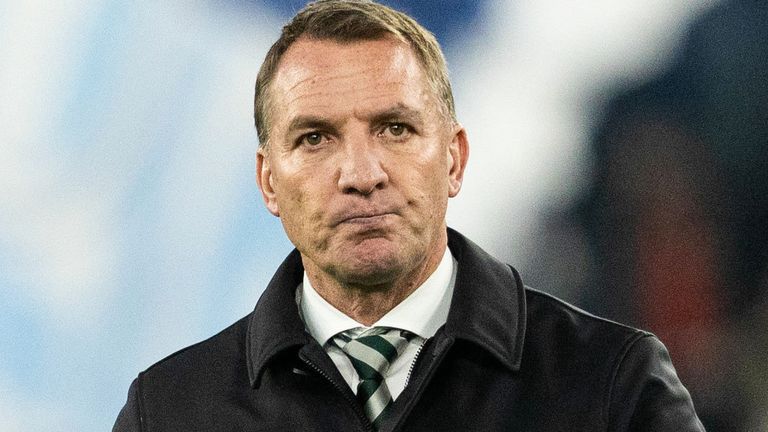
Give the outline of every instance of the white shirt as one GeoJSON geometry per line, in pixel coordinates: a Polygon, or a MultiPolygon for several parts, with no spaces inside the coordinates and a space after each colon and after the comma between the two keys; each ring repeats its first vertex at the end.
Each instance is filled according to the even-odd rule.
{"type": "MultiPolygon", "coordinates": [[[[437,268],[422,285],[370,327],[390,327],[406,330],[418,336],[413,338],[402,354],[396,358],[386,373],[385,380],[393,399],[397,398],[407,384],[411,368],[424,342],[435,334],[440,327],[446,322],[454,287],[457,263],[447,248],[437,268]]],[[[365,326],[346,315],[322,298],[312,286],[305,271],[302,284],[297,289],[296,298],[306,329],[324,348],[352,390],[356,392],[359,378],[348,357],[338,347],[329,341],[340,332],[349,331],[351,336],[355,336],[370,328],[365,326]]]]}

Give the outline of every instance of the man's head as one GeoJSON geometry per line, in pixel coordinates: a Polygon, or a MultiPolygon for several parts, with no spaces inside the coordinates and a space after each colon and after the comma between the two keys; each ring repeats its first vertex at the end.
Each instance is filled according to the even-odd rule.
{"type": "Polygon", "coordinates": [[[270,136],[272,103],[271,85],[283,56],[290,46],[300,38],[335,41],[341,43],[349,43],[393,37],[409,45],[420,62],[426,76],[429,87],[440,104],[441,111],[449,120],[456,121],[454,102],[445,60],[438,43],[432,34],[407,15],[382,5],[366,0],[319,0],[308,5],[302,10],[284,27],[278,40],[271,46],[256,79],[254,106],[254,117],[261,147],[268,145],[270,136]]]}
{"type": "MultiPolygon", "coordinates": [[[[443,99],[436,97],[426,68],[410,42],[384,31],[380,36],[353,40],[299,36],[283,51],[269,81],[269,144],[260,147],[257,156],[257,179],[268,210],[280,218],[288,237],[301,253],[305,268],[314,285],[323,277],[332,284],[386,290],[388,286],[407,283],[420,284],[438,264],[446,245],[445,213],[448,199],[459,192],[469,151],[464,129],[450,116],[446,115],[443,99]]],[[[358,10],[360,4],[347,1],[319,3],[335,11],[345,9],[358,10]]]]}

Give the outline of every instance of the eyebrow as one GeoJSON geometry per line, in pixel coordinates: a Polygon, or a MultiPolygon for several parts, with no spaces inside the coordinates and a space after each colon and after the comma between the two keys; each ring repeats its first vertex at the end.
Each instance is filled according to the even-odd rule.
{"type": "Polygon", "coordinates": [[[376,113],[370,116],[370,122],[374,124],[386,123],[395,120],[400,120],[419,125],[423,124],[424,121],[422,112],[401,103],[395,106],[376,113]]]}
{"type": "MultiPolygon", "coordinates": [[[[419,111],[401,103],[396,104],[398,105],[370,114],[367,118],[368,122],[374,124],[378,124],[395,121],[404,121],[412,123],[416,126],[422,125],[424,121],[423,114],[419,111]]],[[[290,121],[287,129],[289,133],[299,130],[317,129],[324,130],[334,133],[338,131],[337,123],[328,118],[314,115],[299,115],[290,121]]]]}
{"type": "Polygon", "coordinates": [[[288,126],[288,131],[290,132],[298,130],[311,129],[321,129],[335,132],[336,128],[333,123],[333,122],[326,118],[310,115],[300,115],[291,120],[288,126]]]}

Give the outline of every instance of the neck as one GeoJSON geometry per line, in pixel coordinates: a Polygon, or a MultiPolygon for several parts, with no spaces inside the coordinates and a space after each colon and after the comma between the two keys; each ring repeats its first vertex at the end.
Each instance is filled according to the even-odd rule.
{"type": "Polygon", "coordinates": [[[413,268],[401,273],[392,280],[374,285],[358,284],[340,280],[325,272],[304,256],[302,257],[307,275],[313,287],[325,300],[347,316],[366,326],[371,326],[405,299],[427,280],[432,273],[436,270],[445,252],[445,244],[438,252],[427,257],[413,268]]]}

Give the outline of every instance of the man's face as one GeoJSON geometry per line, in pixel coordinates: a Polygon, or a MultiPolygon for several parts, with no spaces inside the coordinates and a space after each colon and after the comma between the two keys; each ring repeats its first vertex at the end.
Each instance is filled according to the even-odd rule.
{"type": "Polygon", "coordinates": [[[327,40],[298,39],[284,54],[271,88],[271,136],[268,150],[260,150],[257,157],[257,177],[268,211],[280,217],[288,237],[301,253],[305,266],[324,272],[340,282],[368,285],[384,284],[417,270],[442,255],[446,242],[444,217],[448,198],[456,195],[460,188],[468,150],[464,129],[445,119],[439,110],[436,99],[429,90],[420,64],[409,46],[393,39],[387,39],[341,44],[327,40]]]}

